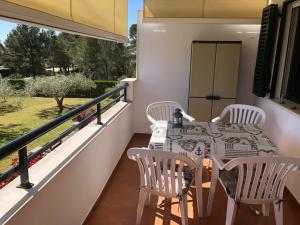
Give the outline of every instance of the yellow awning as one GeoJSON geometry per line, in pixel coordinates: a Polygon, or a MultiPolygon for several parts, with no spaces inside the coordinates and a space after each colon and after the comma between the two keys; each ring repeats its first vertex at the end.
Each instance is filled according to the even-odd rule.
{"type": "Polygon", "coordinates": [[[128,5],[127,0],[0,0],[0,16],[4,18],[13,19],[39,25],[43,25],[63,30],[95,37],[117,40],[118,41],[123,41],[127,39],[128,31],[128,5]]]}
{"type": "Polygon", "coordinates": [[[241,18],[239,19],[248,18],[260,18],[262,13],[262,9],[267,5],[268,0],[144,0],[144,17],[147,18],[241,18]]]}

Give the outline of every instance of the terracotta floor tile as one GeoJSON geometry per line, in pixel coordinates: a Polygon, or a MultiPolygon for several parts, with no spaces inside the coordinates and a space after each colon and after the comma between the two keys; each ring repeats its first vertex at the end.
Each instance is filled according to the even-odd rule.
{"type": "MultiPolygon", "coordinates": [[[[94,209],[86,220],[85,225],[134,225],[135,221],[138,198],[139,176],[136,163],[128,159],[125,151],[117,167],[101,196],[96,204],[94,209]]],[[[175,225],[180,224],[180,217],[178,199],[172,199],[172,203],[160,208],[158,204],[164,199],[160,197],[152,196],[150,205],[145,207],[142,222],[143,225],[175,225]]],[[[225,224],[226,206],[227,202],[226,195],[221,186],[218,185],[216,192],[213,210],[213,216],[201,219],[197,218],[195,203],[195,190],[192,188],[188,198],[188,205],[189,225],[221,225],[225,224]]],[[[245,205],[241,205],[237,215],[235,225],[274,225],[275,223],[273,209],[269,217],[257,216],[245,205]]],[[[286,202],[284,204],[284,225],[300,225],[300,206],[288,192],[285,195],[286,202]]],[[[150,136],[142,134],[135,134],[127,148],[134,147],[147,147],[150,136]]],[[[204,169],[204,181],[203,185],[204,191],[204,208],[206,209],[208,193],[210,172],[204,169]]]]}

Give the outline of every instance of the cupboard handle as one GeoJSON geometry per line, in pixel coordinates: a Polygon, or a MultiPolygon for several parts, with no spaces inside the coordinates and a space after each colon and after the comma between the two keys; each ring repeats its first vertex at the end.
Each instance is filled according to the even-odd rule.
{"type": "Polygon", "coordinates": [[[219,96],[209,95],[205,97],[207,98],[205,99],[210,100],[221,100],[221,97],[219,96]]]}

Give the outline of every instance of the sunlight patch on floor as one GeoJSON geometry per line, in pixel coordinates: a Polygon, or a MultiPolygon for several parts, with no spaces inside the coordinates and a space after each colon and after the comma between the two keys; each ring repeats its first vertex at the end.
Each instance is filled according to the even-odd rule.
{"type": "MultiPolygon", "coordinates": [[[[181,223],[181,217],[179,205],[179,200],[176,198],[172,198],[171,201],[165,201],[165,197],[158,197],[158,199],[156,207],[155,221],[154,225],[165,225],[167,221],[164,221],[164,215],[169,220],[167,224],[172,225],[180,225],[181,223]],[[161,208],[160,205],[161,203],[165,203],[161,205],[161,208]]],[[[194,213],[196,209],[194,209],[194,204],[193,199],[191,193],[189,193],[188,196],[188,217],[189,219],[193,219],[195,218],[195,214],[194,213]]]]}
{"type": "Polygon", "coordinates": [[[202,187],[204,189],[209,189],[211,185],[211,182],[203,182],[202,187]]]}

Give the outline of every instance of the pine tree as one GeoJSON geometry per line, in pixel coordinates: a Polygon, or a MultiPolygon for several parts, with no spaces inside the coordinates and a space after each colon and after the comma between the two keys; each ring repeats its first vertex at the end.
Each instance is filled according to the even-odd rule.
{"type": "Polygon", "coordinates": [[[10,32],[4,44],[5,46],[5,51],[3,55],[3,64],[7,67],[18,73],[22,74],[26,76],[35,76],[41,74],[45,72],[45,62],[47,55],[47,48],[50,41],[48,34],[45,31],[35,27],[31,27],[24,25],[18,25],[15,29],[10,32]]]}

